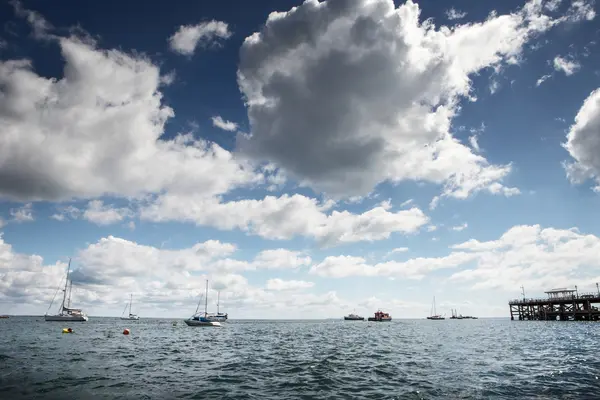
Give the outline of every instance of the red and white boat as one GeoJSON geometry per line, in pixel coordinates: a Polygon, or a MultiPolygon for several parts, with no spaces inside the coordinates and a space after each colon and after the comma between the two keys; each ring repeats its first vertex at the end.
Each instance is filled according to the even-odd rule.
{"type": "Polygon", "coordinates": [[[379,311],[375,312],[373,317],[368,317],[368,321],[384,322],[388,322],[392,320],[391,314],[380,311],[382,310],[377,310],[379,311]]]}

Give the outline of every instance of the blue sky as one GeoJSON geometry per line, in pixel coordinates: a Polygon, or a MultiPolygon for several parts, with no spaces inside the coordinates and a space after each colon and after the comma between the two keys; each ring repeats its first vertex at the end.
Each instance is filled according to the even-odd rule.
{"type": "Polygon", "coordinates": [[[304,318],[339,317],[355,309],[366,316],[381,308],[398,317],[425,317],[435,294],[440,312],[450,314],[450,308],[482,316],[507,316],[507,300],[519,295],[521,285],[534,297],[553,287],[573,286],[592,291],[600,279],[598,190],[600,183],[600,73],[597,4],[583,0],[477,2],[410,2],[329,0],[325,2],[261,1],[241,9],[236,1],[181,3],[62,2],[59,8],[38,0],[0,4],[0,241],[0,313],[45,313],[63,276],[68,258],[73,257],[74,302],[92,315],[118,315],[131,292],[142,316],[184,316],[193,311],[205,279],[211,280],[211,308],[220,289],[222,306],[234,318],[304,318]]]}

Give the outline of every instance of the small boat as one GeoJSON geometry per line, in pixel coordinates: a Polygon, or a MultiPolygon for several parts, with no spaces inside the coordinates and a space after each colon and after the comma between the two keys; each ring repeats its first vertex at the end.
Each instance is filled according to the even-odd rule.
{"type": "Polygon", "coordinates": [[[435,301],[435,297],[434,295],[433,301],[431,313],[431,315],[427,317],[426,318],[430,320],[443,320],[446,318],[441,315],[437,314],[435,301]]]}
{"type": "Polygon", "coordinates": [[[391,321],[392,319],[391,315],[388,313],[382,312],[381,310],[377,310],[379,311],[375,312],[373,317],[368,317],[368,321],[387,322],[391,321]]]}
{"type": "Polygon", "coordinates": [[[0,319],[7,319],[10,317],[7,315],[0,315],[0,319]]]}
{"type": "Polygon", "coordinates": [[[127,308],[127,304],[126,306],[121,317],[119,318],[122,320],[139,320],[140,318],[138,315],[134,314],[133,315],[131,311],[132,303],[132,294],[130,294],[129,310],[129,314],[128,316],[124,316],[125,312],[127,308]]]}
{"type": "MultiPolygon", "coordinates": [[[[88,320],[88,316],[80,309],[70,308],[71,304],[72,282],[69,278],[71,259],[69,260],[65,282],[65,286],[63,290],[63,299],[58,314],[52,315],[45,314],[45,321],[77,322],[84,322],[88,320]],[[67,296],[67,286],[68,288],[68,299],[67,296]]],[[[54,301],[54,297],[48,309],[49,311],[54,301]]]]}
{"type": "Polygon", "coordinates": [[[457,310],[452,310],[452,316],[449,318],[452,319],[460,319],[458,320],[467,319],[478,319],[478,317],[466,315],[466,316],[461,315],[463,314],[459,314],[458,315],[457,310]]]}
{"type": "Polygon", "coordinates": [[[207,311],[207,307],[208,301],[207,302],[208,286],[208,280],[206,280],[206,286],[205,305],[205,309],[203,313],[198,312],[202,298],[201,296],[195,313],[189,318],[184,320],[186,325],[194,327],[222,327],[221,323],[217,321],[211,320],[207,311]]]}
{"type": "Polygon", "coordinates": [[[349,320],[356,321],[361,320],[359,321],[364,321],[365,318],[356,314],[353,312],[346,316],[344,316],[344,320],[349,320]]]}

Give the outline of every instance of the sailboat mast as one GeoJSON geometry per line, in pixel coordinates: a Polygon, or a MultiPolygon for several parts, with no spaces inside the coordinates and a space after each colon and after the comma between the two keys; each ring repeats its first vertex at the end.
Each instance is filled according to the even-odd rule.
{"type": "Polygon", "coordinates": [[[433,302],[430,310],[430,315],[433,316],[434,314],[433,307],[434,303],[433,302]]]}
{"type": "Polygon", "coordinates": [[[435,297],[434,295],[433,301],[434,315],[437,315],[436,305],[435,301],[435,297]]]}
{"type": "Polygon", "coordinates": [[[205,304],[205,317],[207,314],[207,306],[208,284],[208,280],[206,280],[206,287],[205,304]]]}
{"type": "Polygon", "coordinates": [[[129,310],[129,314],[131,315],[132,299],[132,294],[130,294],[130,299],[129,310]]]}
{"type": "Polygon", "coordinates": [[[70,308],[71,306],[71,302],[72,286],[72,281],[70,281],[69,284],[69,293],[68,297],[67,308],[70,308]]]}
{"type": "Polygon", "coordinates": [[[218,291],[217,309],[217,314],[219,314],[220,296],[220,291],[218,291]]]}
{"type": "Polygon", "coordinates": [[[67,269],[67,274],[65,282],[65,286],[63,295],[63,299],[61,307],[61,312],[63,311],[65,304],[67,294],[67,290],[69,279],[69,275],[71,260],[71,258],[69,258],[69,261],[67,269]]]}

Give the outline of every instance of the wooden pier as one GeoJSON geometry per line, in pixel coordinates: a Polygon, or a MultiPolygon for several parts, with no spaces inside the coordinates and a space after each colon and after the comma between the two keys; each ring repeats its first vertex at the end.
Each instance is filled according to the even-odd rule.
{"type": "Polygon", "coordinates": [[[549,298],[525,298],[509,301],[511,320],[539,320],[582,321],[600,321],[600,292],[594,293],[578,293],[577,290],[565,289],[554,289],[546,292],[549,298]]]}

